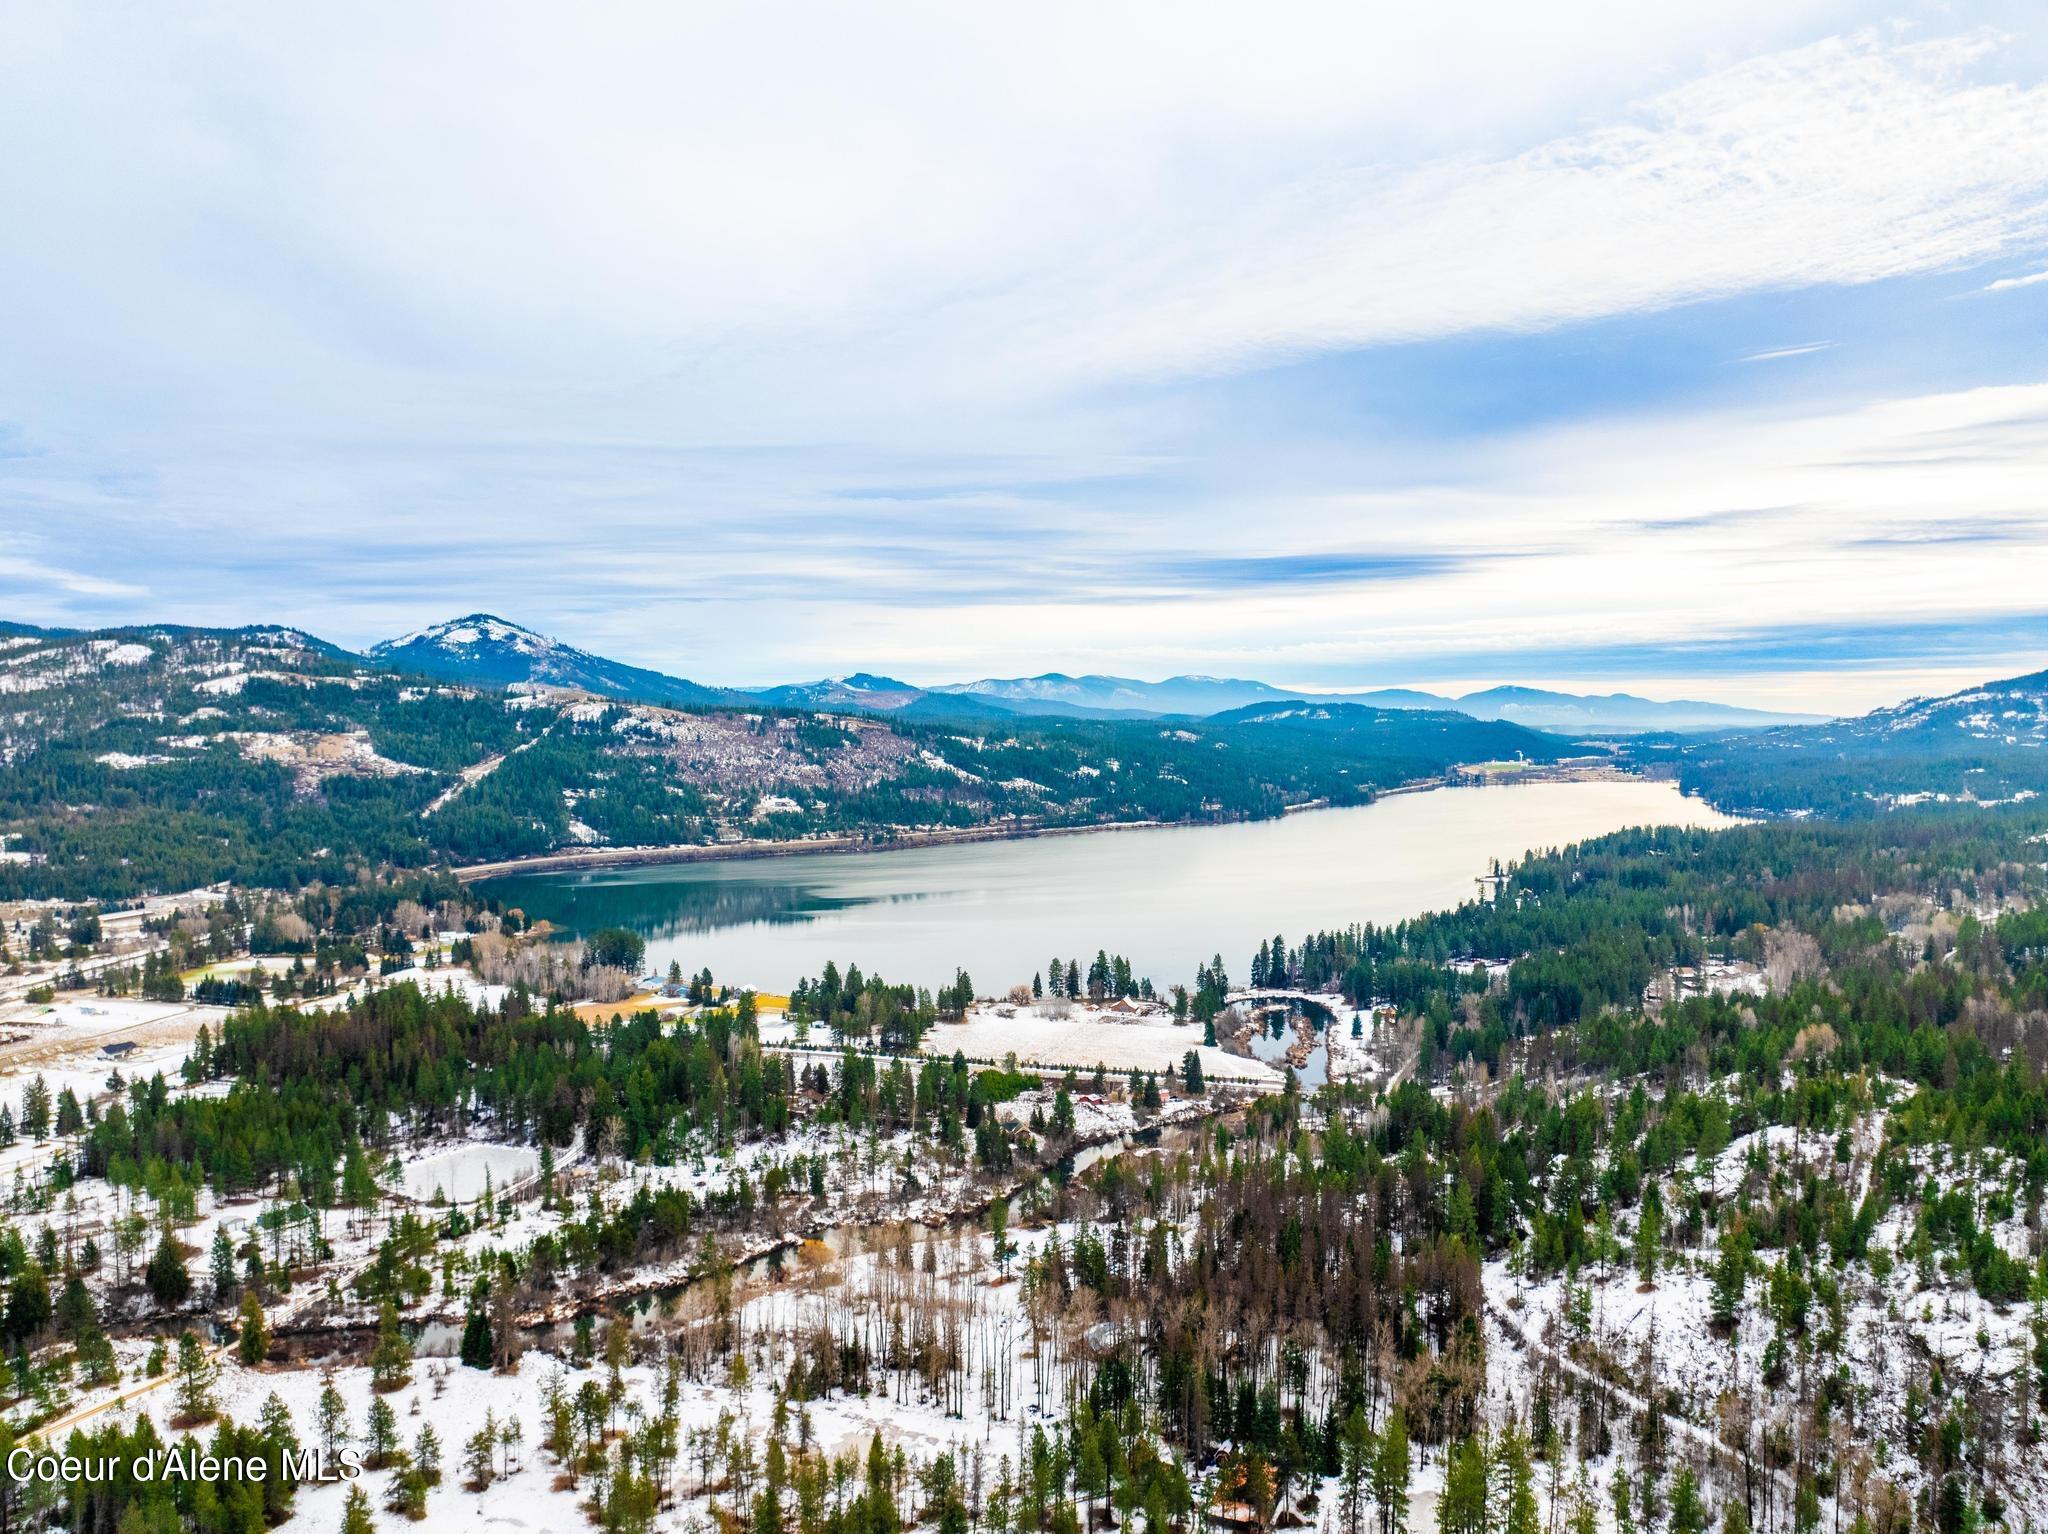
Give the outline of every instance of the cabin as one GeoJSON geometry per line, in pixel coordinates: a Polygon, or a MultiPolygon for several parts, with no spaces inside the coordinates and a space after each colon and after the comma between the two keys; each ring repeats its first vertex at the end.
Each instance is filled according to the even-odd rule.
{"type": "Polygon", "coordinates": [[[116,1060],[123,1059],[135,1050],[136,1044],[132,1041],[117,1041],[104,1044],[99,1051],[102,1058],[116,1060]]]}

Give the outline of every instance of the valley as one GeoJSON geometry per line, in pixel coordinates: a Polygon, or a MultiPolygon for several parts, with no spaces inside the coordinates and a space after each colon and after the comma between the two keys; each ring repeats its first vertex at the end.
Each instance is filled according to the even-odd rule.
{"type": "MultiPolygon", "coordinates": [[[[244,1524],[452,1519],[817,1534],[1082,1527],[1478,1531],[1503,1496],[1581,1534],[1934,1527],[2048,1517],[2048,1487],[2024,1448],[2048,1391],[2044,920],[2048,899],[2034,678],[1851,722],[1595,744],[1453,712],[1283,697],[1199,718],[932,720],[709,701],[622,701],[570,686],[399,673],[283,630],[130,633],[15,645],[0,987],[1,1441],[117,1460],[188,1436],[276,1473],[196,1483],[244,1524]],[[286,1476],[284,1459],[315,1445],[360,1476],[286,1476]]],[[[168,1503],[143,1484],[27,1481],[2,1492],[8,1519],[86,1528],[168,1503]]]]}

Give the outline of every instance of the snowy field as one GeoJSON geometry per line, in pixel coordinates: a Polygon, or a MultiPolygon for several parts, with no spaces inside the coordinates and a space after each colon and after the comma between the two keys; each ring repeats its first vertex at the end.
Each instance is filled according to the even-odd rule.
{"type": "Polygon", "coordinates": [[[502,1005],[510,987],[484,983],[467,967],[445,967],[430,969],[411,967],[388,975],[369,977],[332,995],[298,1003],[303,1010],[335,1010],[345,1007],[367,990],[411,983],[426,996],[451,991],[463,997],[473,1006],[495,1008],[502,1005]]]}
{"type": "Polygon", "coordinates": [[[537,1151],[523,1146],[477,1142],[433,1150],[402,1164],[403,1190],[409,1198],[422,1202],[470,1203],[482,1197],[487,1182],[493,1189],[502,1190],[535,1174],[541,1161],[537,1151]]]}
{"type": "Polygon", "coordinates": [[[110,998],[73,993],[48,1004],[22,1004],[10,1009],[5,1025],[8,1032],[24,1031],[32,1036],[0,1057],[0,1071],[12,1065],[9,1055],[23,1048],[39,1048],[46,1045],[88,1047],[158,1025],[177,1024],[194,1032],[202,1020],[217,1027],[226,1009],[187,1003],[154,1002],[132,998],[110,998]]]}
{"type": "Polygon", "coordinates": [[[1013,1052],[1020,1062],[1090,1071],[1099,1064],[1112,1071],[1179,1072],[1185,1054],[1196,1050],[1206,1078],[1276,1084],[1282,1074],[1265,1064],[1203,1044],[1204,1028],[1198,1023],[1175,1024],[1170,1018],[1124,1017],[1073,1004],[1062,1017],[1053,1007],[1022,1007],[1007,1017],[997,1007],[974,1007],[963,1022],[938,1024],[924,1039],[925,1053],[946,1055],[958,1050],[971,1058],[1000,1061],[1013,1052]]]}

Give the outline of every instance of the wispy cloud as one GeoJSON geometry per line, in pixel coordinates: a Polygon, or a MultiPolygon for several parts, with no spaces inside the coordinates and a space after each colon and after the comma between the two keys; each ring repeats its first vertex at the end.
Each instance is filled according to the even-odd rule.
{"type": "Polygon", "coordinates": [[[1743,363],[1779,360],[1797,357],[1833,349],[1838,343],[1831,341],[1821,341],[1788,346],[1749,353],[1737,359],[1743,363]]]}
{"type": "Polygon", "coordinates": [[[61,604],[52,605],[47,598],[52,590],[76,596],[95,598],[134,599],[149,595],[149,587],[139,583],[110,579],[102,575],[14,555],[0,554],[0,590],[11,590],[15,604],[34,607],[40,611],[62,612],[61,604]]]}
{"type": "Polygon", "coordinates": [[[1988,292],[1997,292],[2034,286],[2048,281],[2048,268],[2041,271],[2016,277],[2000,278],[1986,285],[1981,291],[1988,292]]]}
{"type": "Polygon", "coordinates": [[[2048,84],[1962,0],[1929,36],[1871,0],[1734,0],[1709,8],[1588,1],[1469,8],[1184,5],[806,13],[796,42],[785,10],[620,4],[588,15],[478,3],[351,13],[121,8],[98,20],[85,4],[0,10],[0,334],[0,516],[44,532],[0,573],[11,612],[126,617],[292,618],[358,644],[458,609],[494,607],[597,647],[714,680],[874,664],[921,679],[1041,668],[1262,671],[1280,680],[1396,679],[1469,657],[1708,646],[1798,610],[1822,623],[1975,622],[2035,609],[2038,575],[2013,551],[2040,530],[2048,390],[1965,387],[2039,375],[1982,367],[1964,342],[1921,378],[1814,294],[1940,283],[1953,324],[2006,307],[1947,303],[1950,272],[2031,267],[2048,244],[2048,84]],[[1636,380],[1676,366],[1639,328],[1700,305],[1699,400],[1631,397],[1636,380]],[[1459,372],[1394,424],[1350,383],[1423,353],[1459,372]],[[1453,392],[1556,396],[1541,433],[1449,428],[1453,392]],[[1292,361],[1331,370],[1295,396],[1251,396],[1292,361]],[[1464,348],[1525,346],[1517,375],[1497,378],[1464,348]],[[1607,374],[1597,408],[1571,381],[1607,374]]]}

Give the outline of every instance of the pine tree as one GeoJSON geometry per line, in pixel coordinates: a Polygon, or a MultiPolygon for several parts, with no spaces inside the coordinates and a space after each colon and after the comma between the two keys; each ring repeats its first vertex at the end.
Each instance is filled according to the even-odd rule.
{"type": "Polygon", "coordinates": [[[467,1315],[459,1352],[460,1361],[468,1367],[488,1371],[494,1364],[494,1348],[489,1318],[481,1305],[473,1305],[467,1315]]]}
{"type": "Polygon", "coordinates": [[[1746,1238],[1732,1230],[1723,1235],[1719,1256],[1712,1269],[1712,1302],[1710,1320],[1715,1329],[1732,1332],[1737,1325],[1745,1292],[1749,1258],[1746,1238]]]}
{"type": "Polygon", "coordinates": [[[231,1299],[239,1286],[236,1277],[233,1244],[223,1226],[216,1229],[210,1252],[209,1274],[215,1305],[222,1305],[231,1299]]]}
{"type": "Polygon", "coordinates": [[[434,1485],[439,1483],[441,1476],[441,1444],[438,1436],[431,1424],[423,1424],[416,1436],[413,1452],[413,1467],[421,1476],[425,1485],[434,1485]]]}
{"type": "Polygon", "coordinates": [[[317,1424],[321,1447],[324,1456],[331,1459],[348,1443],[350,1435],[345,1416],[345,1404],[330,1375],[325,1381],[317,1402],[317,1424]]]}
{"type": "Polygon", "coordinates": [[[1380,1440],[1372,1474],[1373,1501],[1379,1513],[1380,1534],[1406,1534],[1410,1470],[1409,1444],[1404,1413],[1398,1408],[1391,1413],[1380,1440]]]}
{"type": "Polygon", "coordinates": [[[177,1408],[179,1417],[185,1422],[196,1423],[211,1420],[218,1412],[211,1392],[217,1370],[195,1334],[188,1330],[180,1334],[177,1357],[177,1408]]]}
{"type": "Polygon", "coordinates": [[[1451,1450],[1446,1463],[1444,1483],[1438,1500],[1437,1515],[1437,1534],[1488,1534],[1488,1458],[1484,1444],[1478,1437],[1464,1439],[1451,1450]]]}
{"type": "Polygon", "coordinates": [[[50,1322],[53,1310],[44,1268],[40,1262],[32,1258],[23,1264],[9,1289],[5,1328],[8,1338],[18,1346],[27,1344],[37,1337],[50,1322]]]}
{"type": "Polygon", "coordinates": [[[1342,1482],[1342,1517],[1345,1534],[1363,1534],[1366,1508],[1369,1498],[1378,1446],[1362,1409],[1355,1406],[1343,1421],[1339,1463],[1342,1482]]]}
{"type": "Polygon", "coordinates": [[[1640,1208],[1635,1237],[1635,1258],[1639,1276],[1644,1284],[1653,1284],[1659,1264],[1662,1234],[1663,1212],[1662,1199],[1656,1182],[1652,1181],[1645,1186],[1640,1208]]]}
{"type": "Polygon", "coordinates": [[[495,1456],[497,1444],[497,1425],[494,1413],[488,1408],[483,1426],[466,1441],[464,1462],[473,1488],[479,1490],[487,1488],[495,1477],[495,1456]]]}
{"type": "Polygon", "coordinates": [[[341,1525],[341,1534],[375,1534],[375,1528],[367,1495],[360,1485],[352,1485],[349,1489],[341,1525]]]}
{"type": "Polygon", "coordinates": [[[174,1309],[183,1306],[190,1296],[192,1283],[185,1259],[175,1238],[169,1231],[164,1231],[147,1267],[145,1281],[153,1297],[161,1308],[174,1309]]]}
{"type": "Polygon", "coordinates": [[[19,1123],[21,1132],[38,1142],[46,1137],[49,1129],[51,1099],[49,1089],[43,1077],[39,1073],[24,1089],[19,1123]]]}
{"type": "Polygon", "coordinates": [[[380,1309],[378,1337],[369,1359],[373,1389],[379,1392],[386,1392],[400,1388],[411,1380],[412,1347],[401,1330],[394,1305],[387,1298],[380,1309]]]}
{"type": "Polygon", "coordinates": [[[373,1393],[367,1412],[364,1442],[367,1450],[367,1463],[373,1468],[382,1468],[390,1463],[399,1448],[399,1436],[395,1414],[387,1401],[373,1393]]]}
{"type": "Polygon", "coordinates": [[[1696,1479],[1690,1466],[1682,1466],[1673,1481],[1670,1500],[1670,1534],[1704,1534],[1707,1524],[1707,1515],[1699,1493],[1696,1479]]]}
{"type": "Polygon", "coordinates": [[[1617,1473],[1612,1479],[1611,1490],[1614,1513],[1614,1524],[1615,1534],[1635,1534],[1636,1527],[1632,1511],[1628,1479],[1627,1474],[1617,1473]]]}
{"type": "Polygon", "coordinates": [[[263,1308],[256,1294],[252,1291],[244,1294],[239,1315],[238,1353],[243,1365],[253,1368],[264,1360],[269,1351],[271,1338],[263,1308]]]}
{"type": "Polygon", "coordinates": [[[1540,1521],[1527,1438],[1512,1424],[1503,1432],[1496,1455],[1496,1479],[1500,1483],[1502,1508],[1500,1523],[1501,1534],[1538,1534],[1540,1521]]]}

